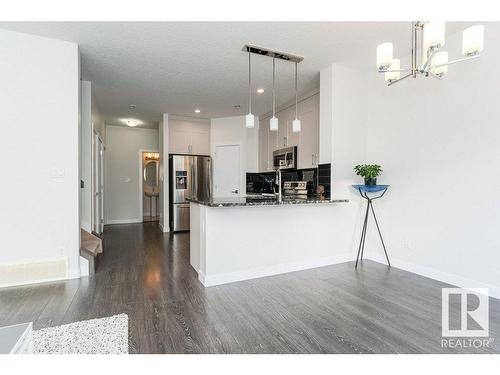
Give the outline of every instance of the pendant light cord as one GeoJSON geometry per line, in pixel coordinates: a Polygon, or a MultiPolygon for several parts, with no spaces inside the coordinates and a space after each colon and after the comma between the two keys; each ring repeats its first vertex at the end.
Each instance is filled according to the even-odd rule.
{"type": "Polygon", "coordinates": [[[248,52],[248,71],[249,93],[249,97],[248,102],[249,112],[248,112],[250,115],[252,110],[251,105],[252,105],[251,98],[252,94],[251,79],[251,54],[252,53],[248,52]]]}
{"type": "Polygon", "coordinates": [[[273,57],[273,117],[275,117],[275,57],[273,57]]]}
{"type": "Polygon", "coordinates": [[[297,67],[298,65],[296,61],[295,64],[295,118],[297,121],[298,117],[298,104],[297,83],[297,67]]]}

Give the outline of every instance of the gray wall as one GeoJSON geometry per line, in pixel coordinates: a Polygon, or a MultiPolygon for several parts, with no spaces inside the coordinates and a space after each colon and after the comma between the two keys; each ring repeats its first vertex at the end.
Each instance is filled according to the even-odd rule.
{"type": "Polygon", "coordinates": [[[159,133],[157,129],[145,129],[106,125],[105,182],[105,220],[107,224],[135,222],[142,222],[142,213],[140,209],[140,184],[142,184],[141,169],[141,157],[140,150],[149,151],[159,151],[159,133]]]}

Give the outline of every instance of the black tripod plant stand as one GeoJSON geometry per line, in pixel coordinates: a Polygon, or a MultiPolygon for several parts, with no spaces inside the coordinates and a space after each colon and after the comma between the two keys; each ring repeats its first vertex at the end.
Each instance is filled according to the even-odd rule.
{"type": "Polygon", "coordinates": [[[381,198],[386,192],[389,186],[390,185],[353,185],[354,188],[357,189],[362,197],[367,200],[367,206],[358,250],[355,266],[357,269],[358,262],[363,259],[366,236],[368,221],[369,212],[371,211],[373,215],[378,232],[389,267],[391,266],[382,235],[379,226],[378,221],[373,208],[373,200],[381,198]],[[375,197],[371,197],[367,194],[372,193],[381,193],[381,194],[375,197]]]}

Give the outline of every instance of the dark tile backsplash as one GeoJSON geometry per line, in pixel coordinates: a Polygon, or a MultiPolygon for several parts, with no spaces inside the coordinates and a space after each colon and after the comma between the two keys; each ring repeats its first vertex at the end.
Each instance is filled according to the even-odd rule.
{"type": "MultiPolygon", "coordinates": [[[[330,176],[330,164],[321,164],[317,168],[292,170],[288,171],[282,171],[282,181],[308,181],[307,186],[308,196],[314,196],[317,184],[325,185],[325,197],[330,198],[331,187],[330,176]]],[[[259,173],[247,173],[246,178],[246,192],[258,194],[267,193],[273,193],[272,189],[275,179],[275,172],[263,172],[259,173]]]]}
{"type": "Polygon", "coordinates": [[[319,164],[318,167],[318,183],[319,185],[323,185],[325,188],[325,198],[330,198],[331,196],[331,165],[332,164],[329,163],[325,164],[319,164]]]}

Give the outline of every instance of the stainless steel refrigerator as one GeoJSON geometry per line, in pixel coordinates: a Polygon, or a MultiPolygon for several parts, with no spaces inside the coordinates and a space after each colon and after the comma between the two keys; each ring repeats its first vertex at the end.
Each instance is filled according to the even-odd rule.
{"type": "Polygon", "coordinates": [[[185,198],[190,198],[198,200],[208,200],[211,196],[211,158],[207,156],[173,155],[169,155],[169,198],[170,227],[171,231],[186,231],[190,229],[190,216],[189,201],[185,198]]]}

